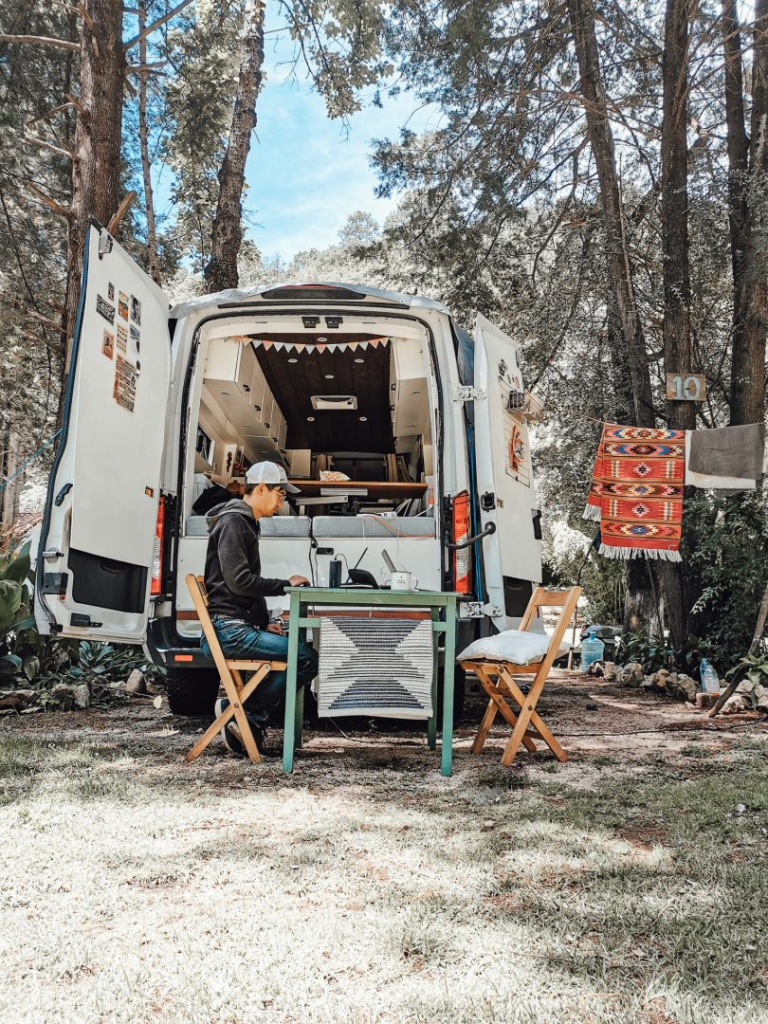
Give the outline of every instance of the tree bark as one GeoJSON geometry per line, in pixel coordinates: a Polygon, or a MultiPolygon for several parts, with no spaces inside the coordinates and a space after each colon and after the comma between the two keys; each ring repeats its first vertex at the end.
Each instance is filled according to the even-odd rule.
{"type": "MultiPolygon", "coordinates": [[[[733,246],[734,227],[732,223],[732,261],[734,265],[734,328],[731,373],[730,424],[737,425],[762,421],[764,416],[766,332],[768,321],[768,276],[766,256],[768,249],[768,216],[765,211],[768,188],[768,0],[756,0],[752,71],[752,105],[748,163],[748,186],[744,191],[746,195],[746,220],[743,235],[743,248],[733,246]]],[[[740,143],[743,126],[738,123],[740,93],[736,96],[741,76],[740,44],[737,55],[735,49],[740,40],[736,36],[726,47],[726,95],[728,119],[729,171],[736,184],[743,173],[743,152],[740,143]]],[[[732,9],[729,21],[736,27],[736,11],[732,9]]]]}
{"type": "MultiPolygon", "coordinates": [[[[664,317],[663,326],[665,373],[690,372],[692,368],[690,317],[691,292],[689,266],[688,187],[688,148],[686,135],[688,118],[688,71],[690,24],[697,0],[667,0],[666,8],[662,70],[663,90],[663,107],[661,148],[664,317]]],[[[660,567],[671,646],[678,649],[685,643],[688,633],[688,611],[696,597],[680,563],[663,563],[660,567]]],[[[667,401],[668,425],[676,430],[693,430],[696,424],[695,404],[688,401],[667,401]]]]}
{"type": "Polygon", "coordinates": [[[589,139],[597,170],[603,210],[607,250],[607,260],[611,294],[607,297],[616,305],[626,348],[632,386],[636,425],[651,427],[655,425],[650,378],[642,326],[636,304],[630,253],[628,249],[613,134],[609,118],[599,58],[592,0],[566,0],[580,75],[580,83],[589,139]]]}
{"type": "Polygon", "coordinates": [[[62,329],[65,357],[64,373],[68,370],[81,283],[83,250],[91,215],[106,226],[119,204],[124,58],[122,44],[122,0],[85,0],[85,13],[81,30],[79,99],[85,110],[78,116],[75,132],[72,178],[72,196],[67,255],[67,281],[62,329]]]}
{"type": "MultiPolygon", "coordinates": [[[[608,306],[617,314],[613,318],[620,326],[622,352],[616,352],[615,362],[619,367],[625,359],[629,373],[634,421],[639,426],[653,427],[655,423],[650,377],[643,331],[636,302],[631,259],[626,236],[624,215],[614,142],[600,66],[592,0],[566,0],[577,59],[589,141],[595,159],[602,202],[609,278],[608,306]]],[[[651,573],[646,565],[631,559],[626,564],[627,593],[624,616],[624,631],[635,633],[653,633],[658,617],[651,573]]]]}
{"type": "Polygon", "coordinates": [[[245,167],[250,147],[251,136],[256,124],[256,103],[262,82],[262,68],[264,57],[264,30],[265,0],[248,0],[245,11],[240,57],[240,71],[228,144],[219,175],[219,195],[213,223],[210,260],[204,271],[206,290],[210,293],[237,287],[239,280],[237,262],[242,241],[242,197],[245,175],[245,167]]]}
{"type": "MultiPolygon", "coordinates": [[[[157,253],[157,242],[151,170],[151,161],[149,151],[149,141],[147,121],[147,99],[148,71],[144,70],[139,75],[138,98],[138,123],[147,228],[147,253],[150,275],[157,284],[161,284],[161,276],[157,253]]],[[[143,33],[146,26],[146,0],[139,0],[139,11],[138,20],[140,40],[139,45],[139,64],[144,67],[147,63],[147,43],[143,33]]]]}

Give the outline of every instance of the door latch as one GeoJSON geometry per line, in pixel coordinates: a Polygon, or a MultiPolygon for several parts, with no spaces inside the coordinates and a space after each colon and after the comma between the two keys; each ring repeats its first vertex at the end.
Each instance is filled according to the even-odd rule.
{"type": "Polygon", "coordinates": [[[99,234],[98,252],[99,258],[102,259],[107,254],[111,253],[114,241],[108,231],[104,230],[99,234]]]}

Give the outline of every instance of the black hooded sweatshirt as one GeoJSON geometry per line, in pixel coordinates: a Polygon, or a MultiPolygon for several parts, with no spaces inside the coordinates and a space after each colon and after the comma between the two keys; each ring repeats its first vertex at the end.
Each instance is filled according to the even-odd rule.
{"type": "Polygon", "coordinates": [[[260,575],[259,538],[259,526],[249,505],[241,499],[235,498],[212,508],[207,517],[209,535],[204,578],[209,600],[209,610],[212,617],[218,615],[243,620],[262,629],[268,625],[269,617],[265,597],[282,595],[290,584],[288,580],[265,578],[260,575]]]}

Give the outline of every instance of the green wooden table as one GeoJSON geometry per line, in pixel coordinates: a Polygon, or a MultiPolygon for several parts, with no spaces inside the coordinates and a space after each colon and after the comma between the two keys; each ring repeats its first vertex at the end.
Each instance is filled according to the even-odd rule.
{"type": "Polygon", "coordinates": [[[428,722],[428,742],[430,749],[436,749],[437,721],[438,640],[440,632],[445,634],[441,770],[444,777],[452,774],[452,756],[456,612],[457,594],[453,592],[397,591],[369,589],[339,589],[300,587],[285,589],[290,596],[289,640],[288,653],[283,756],[284,772],[293,771],[295,749],[301,747],[303,716],[303,691],[298,697],[296,684],[298,644],[308,628],[319,629],[320,617],[312,614],[311,609],[318,606],[331,607],[342,617],[349,608],[429,610],[432,622],[434,663],[433,674],[433,716],[428,722]]]}

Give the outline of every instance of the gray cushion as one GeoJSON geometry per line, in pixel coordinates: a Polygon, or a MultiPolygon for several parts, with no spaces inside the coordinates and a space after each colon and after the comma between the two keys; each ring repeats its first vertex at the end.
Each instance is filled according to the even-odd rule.
{"type": "Polygon", "coordinates": [[[313,534],[319,538],[357,538],[404,537],[412,536],[421,537],[431,537],[435,535],[435,520],[426,516],[391,518],[381,518],[374,515],[358,516],[318,516],[313,519],[313,534]]]}
{"type": "MultiPolygon", "coordinates": [[[[261,535],[265,537],[295,537],[309,538],[309,517],[280,516],[281,517],[262,518],[260,522],[261,535]]],[[[208,536],[206,516],[190,516],[187,521],[187,536],[208,536]]]]}

